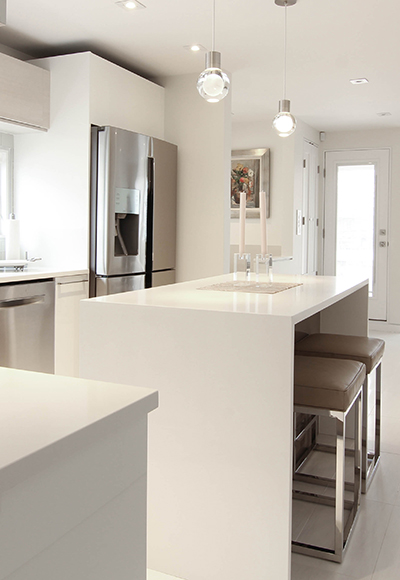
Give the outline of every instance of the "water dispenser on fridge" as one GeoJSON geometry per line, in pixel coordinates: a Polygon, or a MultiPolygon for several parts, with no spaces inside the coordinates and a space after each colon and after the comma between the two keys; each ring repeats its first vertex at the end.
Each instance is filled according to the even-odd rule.
{"type": "Polygon", "coordinates": [[[137,256],[139,249],[139,239],[140,191],[127,189],[117,188],[115,199],[115,225],[114,256],[137,256]]]}

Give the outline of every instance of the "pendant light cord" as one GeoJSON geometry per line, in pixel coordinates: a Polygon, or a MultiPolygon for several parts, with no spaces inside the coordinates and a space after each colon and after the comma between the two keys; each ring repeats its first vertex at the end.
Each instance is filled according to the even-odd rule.
{"type": "Polygon", "coordinates": [[[212,51],[215,51],[215,0],[213,0],[212,19],[212,51]]]}
{"type": "Polygon", "coordinates": [[[286,76],[287,48],[287,1],[285,1],[284,8],[285,8],[284,21],[284,70],[283,89],[283,99],[286,99],[286,76]]]}

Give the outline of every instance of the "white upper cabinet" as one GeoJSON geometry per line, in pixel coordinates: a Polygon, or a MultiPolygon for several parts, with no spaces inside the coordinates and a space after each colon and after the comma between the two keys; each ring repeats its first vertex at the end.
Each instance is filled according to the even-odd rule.
{"type": "Polygon", "coordinates": [[[50,127],[50,72],[32,64],[16,59],[5,54],[0,54],[0,120],[17,125],[45,130],[50,127]]]}

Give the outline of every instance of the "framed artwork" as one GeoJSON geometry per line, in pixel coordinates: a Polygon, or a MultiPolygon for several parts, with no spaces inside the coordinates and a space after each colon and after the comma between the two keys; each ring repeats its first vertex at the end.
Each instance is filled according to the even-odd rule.
{"type": "Polygon", "coordinates": [[[260,149],[240,150],[232,151],[231,166],[231,218],[239,218],[240,196],[240,192],[246,192],[246,218],[260,218],[259,199],[260,191],[266,191],[266,216],[270,218],[270,187],[269,183],[270,169],[270,151],[267,147],[266,149],[260,149]]]}

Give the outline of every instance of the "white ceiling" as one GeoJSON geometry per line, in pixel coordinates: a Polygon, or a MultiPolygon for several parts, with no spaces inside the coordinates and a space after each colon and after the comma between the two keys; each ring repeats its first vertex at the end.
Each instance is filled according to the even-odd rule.
{"type": "MultiPolygon", "coordinates": [[[[288,26],[287,96],[291,101],[292,113],[318,130],[400,127],[400,27],[400,3],[396,0],[298,0],[295,6],[287,8],[288,26]],[[367,77],[369,84],[351,85],[349,79],[367,77]],[[377,115],[388,111],[392,115],[384,118],[377,115]]],[[[148,7],[144,10],[124,11],[111,0],[8,0],[7,26],[0,29],[0,43],[34,56],[46,56],[82,50],[90,50],[151,79],[172,75],[201,72],[204,67],[204,53],[191,53],[182,47],[197,42],[211,50],[211,26],[212,0],[140,0],[148,7]]],[[[274,0],[216,0],[216,49],[222,53],[222,66],[231,75],[234,122],[270,122],[282,94],[284,9],[275,5],[274,0]]]]}

